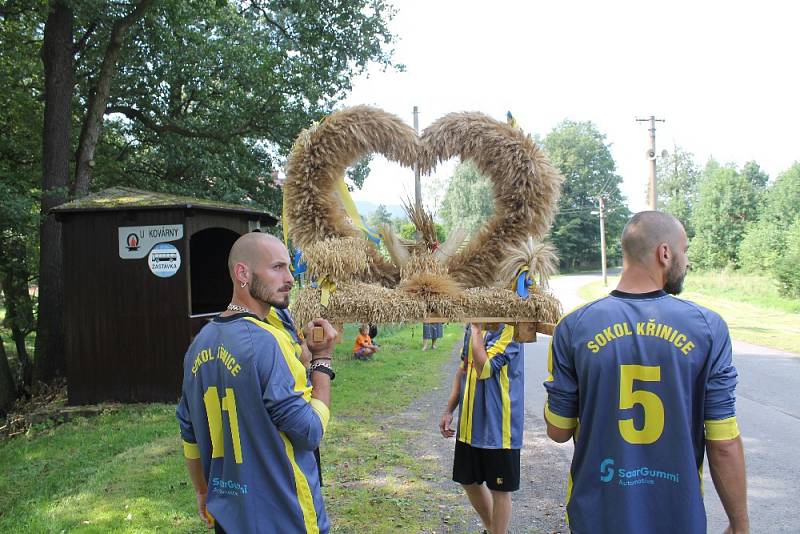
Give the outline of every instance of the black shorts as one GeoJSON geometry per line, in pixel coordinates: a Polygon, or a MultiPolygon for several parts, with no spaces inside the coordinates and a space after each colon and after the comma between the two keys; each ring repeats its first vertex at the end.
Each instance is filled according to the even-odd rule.
{"type": "Polygon", "coordinates": [[[520,477],[520,449],[488,449],[476,448],[457,440],[455,449],[453,469],[453,480],[464,485],[485,483],[490,490],[512,492],[519,489],[520,477]]]}

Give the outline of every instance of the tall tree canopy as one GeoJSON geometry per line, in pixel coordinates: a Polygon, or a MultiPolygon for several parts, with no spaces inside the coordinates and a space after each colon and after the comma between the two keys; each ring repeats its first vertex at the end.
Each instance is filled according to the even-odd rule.
{"type": "Polygon", "coordinates": [[[448,234],[455,228],[460,227],[468,231],[470,235],[474,234],[491,216],[493,212],[493,194],[490,180],[479,172],[475,164],[470,161],[460,162],[456,168],[449,182],[441,203],[439,214],[443,221],[445,229],[448,234]]]}
{"type": "MultiPolygon", "coordinates": [[[[7,130],[17,144],[35,143],[39,156],[24,178],[41,177],[41,260],[39,268],[40,305],[36,364],[45,379],[63,372],[61,327],[60,228],[54,218],[45,216],[52,206],[94,189],[117,184],[252,204],[278,212],[281,192],[273,184],[273,172],[280,167],[299,129],[327,114],[350,90],[351,79],[372,63],[390,66],[394,38],[386,26],[395,11],[383,0],[159,0],[131,0],[111,3],[98,0],[52,0],[4,3],[0,12],[4,35],[0,67],[19,64],[15,58],[22,53],[33,70],[32,76],[4,86],[9,100],[39,96],[39,111],[15,130],[7,130]],[[23,130],[40,123],[38,136],[23,130]]],[[[361,166],[353,177],[357,184],[364,179],[361,166]]],[[[16,188],[30,195],[30,188],[16,188]]]]}
{"type": "MultiPolygon", "coordinates": [[[[774,184],[767,189],[763,196],[763,205],[758,221],[748,225],[743,239],[739,247],[739,257],[741,266],[748,271],[775,274],[775,269],[786,264],[783,260],[787,253],[787,240],[790,236],[790,228],[800,220],[800,163],[796,163],[785,172],[778,176],[774,184]]],[[[797,264],[792,268],[797,269],[797,264]]]]}
{"type": "Polygon", "coordinates": [[[698,182],[701,174],[695,162],[693,155],[680,147],[676,146],[664,156],[659,156],[657,168],[658,192],[659,209],[670,213],[682,222],[690,239],[694,234],[694,229],[692,225],[692,211],[697,200],[697,192],[698,182]]]}
{"type": "MultiPolygon", "coordinates": [[[[29,285],[36,274],[38,265],[38,210],[42,157],[42,121],[43,105],[42,82],[42,64],[38,54],[41,44],[41,19],[46,4],[42,1],[23,4],[6,4],[0,12],[0,87],[5,88],[0,94],[0,213],[0,287],[3,293],[5,313],[3,324],[10,332],[15,350],[19,364],[12,368],[0,361],[0,391],[6,384],[9,389],[0,393],[0,414],[8,403],[14,400],[19,389],[29,389],[32,382],[32,368],[26,345],[27,337],[35,328],[34,302],[29,291],[29,285]]],[[[0,350],[0,360],[6,353],[0,350]]]]}
{"type": "MultiPolygon", "coordinates": [[[[371,62],[389,65],[393,38],[385,25],[394,12],[384,3],[365,0],[315,1],[188,2],[171,0],[148,9],[128,44],[123,48],[106,111],[115,132],[105,138],[105,152],[113,164],[97,171],[97,187],[122,181],[139,187],[210,196],[232,202],[251,201],[277,212],[281,193],[272,186],[271,172],[281,167],[285,156],[299,130],[326,114],[349,92],[351,80],[371,62]]],[[[85,81],[81,93],[91,93],[91,71],[77,77],[85,81]]],[[[95,56],[86,69],[101,62],[95,56]]],[[[98,57],[103,50],[88,47],[98,57]]]]}
{"type": "Polygon", "coordinates": [[[598,215],[591,212],[598,210],[598,199],[601,195],[605,199],[606,211],[606,235],[610,261],[620,257],[619,239],[629,213],[619,188],[622,179],[615,171],[615,164],[605,137],[592,122],[577,122],[566,120],[554,128],[544,139],[542,144],[552,164],[560,170],[565,179],[559,204],[559,211],[550,234],[552,242],[556,246],[562,266],[573,268],[585,264],[600,264],[600,236],[598,215]]]}
{"type": "Polygon", "coordinates": [[[392,217],[388,210],[384,204],[379,204],[375,210],[369,215],[367,222],[373,229],[377,230],[381,225],[388,224],[392,224],[392,217]]]}
{"type": "Polygon", "coordinates": [[[759,192],[750,180],[731,165],[721,166],[712,159],[706,167],[699,189],[699,198],[692,216],[692,221],[695,231],[695,236],[691,243],[689,254],[693,264],[702,268],[723,268],[738,263],[737,252],[747,224],[757,219],[759,192]]]}
{"type": "Polygon", "coordinates": [[[769,180],[769,176],[762,170],[757,162],[753,161],[749,161],[744,164],[741,172],[745,177],[754,187],[757,191],[764,190],[769,180]]]}

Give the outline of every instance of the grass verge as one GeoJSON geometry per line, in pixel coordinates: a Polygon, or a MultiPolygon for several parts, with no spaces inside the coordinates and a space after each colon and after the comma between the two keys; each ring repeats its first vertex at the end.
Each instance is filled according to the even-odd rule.
{"type": "MultiPolygon", "coordinates": [[[[728,324],[732,338],[751,343],[797,353],[800,344],[800,299],[791,299],[780,296],[772,280],[766,277],[726,272],[692,272],[687,275],[684,291],[680,296],[713,310],[720,314],[728,324]]],[[[605,295],[618,284],[619,277],[608,277],[608,287],[604,287],[601,281],[593,282],[582,287],[578,294],[587,302],[605,295]]]]}
{"type": "MultiPolygon", "coordinates": [[[[25,435],[0,443],[0,469],[6,482],[0,485],[0,532],[79,532],[84,533],[207,532],[196,518],[194,495],[183,465],[179,437],[172,404],[128,405],[89,419],[79,418],[59,426],[36,425],[25,435]]],[[[348,327],[336,352],[337,379],[333,384],[333,416],[321,451],[326,502],[335,532],[433,532],[443,523],[439,510],[442,498],[431,490],[430,474],[434,468],[427,459],[415,457],[406,444],[419,438],[414,430],[394,427],[387,422],[389,416],[401,411],[444,380],[441,366],[449,356],[449,350],[462,335],[457,324],[446,327],[440,350],[421,352],[421,326],[384,328],[377,338],[382,350],[369,362],[345,360],[355,337],[355,327],[348,327]]]]}

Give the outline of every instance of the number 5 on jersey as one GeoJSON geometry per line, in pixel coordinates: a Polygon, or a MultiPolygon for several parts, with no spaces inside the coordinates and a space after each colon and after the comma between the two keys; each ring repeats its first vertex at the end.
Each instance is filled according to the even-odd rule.
{"type": "Polygon", "coordinates": [[[660,438],[664,428],[664,407],[660,398],[654,393],[643,390],[634,390],[634,381],[640,381],[659,382],[661,378],[660,366],[620,365],[619,406],[620,411],[633,408],[635,404],[640,404],[644,411],[644,426],[640,429],[635,429],[633,417],[626,419],[620,419],[618,423],[620,433],[624,440],[632,444],[652,444],[660,438]]]}
{"type": "Polygon", "coordinates": [[[211,386],[206,391],[203,397],[206,410],[212,446],[212,458],[224,457],[224,448],[222,410],[227,411],[234,452],[235,463],[239,464],[243,463],[235,398],[233,388],[225,388],[225,397],[219,399],[217,386],[211,386]]]}

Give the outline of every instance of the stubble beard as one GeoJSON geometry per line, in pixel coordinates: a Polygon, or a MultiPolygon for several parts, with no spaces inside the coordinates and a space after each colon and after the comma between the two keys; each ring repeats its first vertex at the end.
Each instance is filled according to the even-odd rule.
{"type": "Polygon", "coordinates": [[[682,272],[677,263],[673,263],[668,272],[664,286],[664,291],[669,294],[676,295],[680,294],[683,290],[683,286],[687,270],[685,268],[682,272]]]}
{"type": "Polygon", "coordinates": [[[251,297],[263,304],[280,309],[286,309],[289,305],[289,298],[288,294],[282,298],[275,295],[280,288],[273,290],[265,283],[262,280],[257,274],[253,273],[249,291],[251,297]]]}

